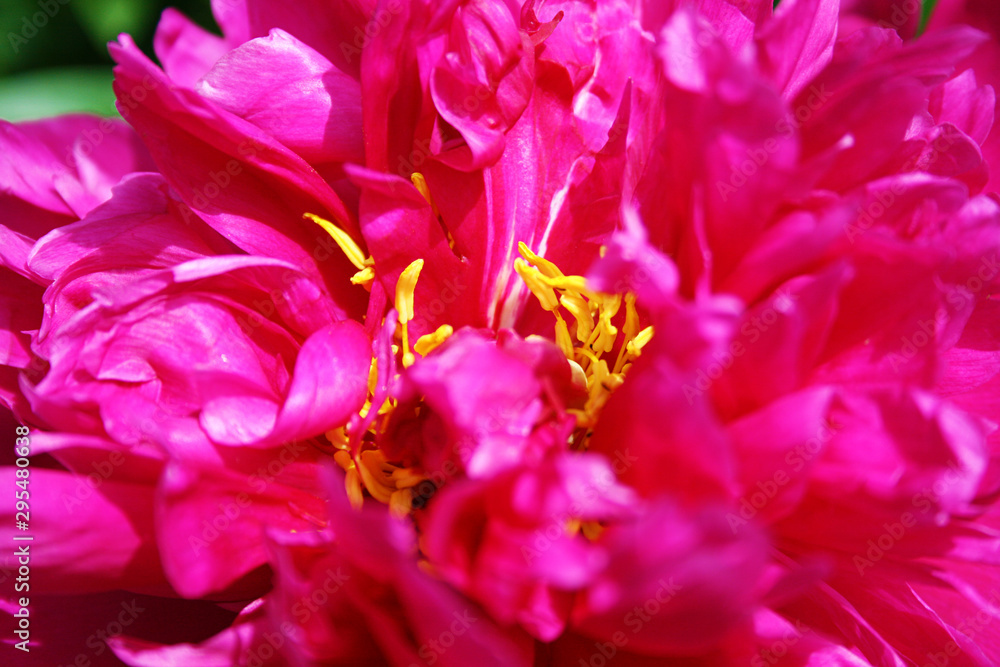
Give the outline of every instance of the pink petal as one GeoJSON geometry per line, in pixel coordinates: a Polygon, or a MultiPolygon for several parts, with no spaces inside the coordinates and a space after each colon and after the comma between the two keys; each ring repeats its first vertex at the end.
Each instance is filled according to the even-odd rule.
{"type": "Polygon", "coordinates": [[[171,79],[181,86],[192,88],[229,49],[224,40],[206,31],[175,9],[169,8],[163,12],[154,37],[154,51],[164,70],[171,79]]]}
{"type": "Polygon", "coordinates": [[[362,162],[364,157],[361,129],[361,93],[359,83],[335,67],[319,53],[280,29],[275,29],[266,37],[247,42],[218,61],[196,88],[204,97],[271,134],[274,138],[312,163],[337,162],[362,162]]]}

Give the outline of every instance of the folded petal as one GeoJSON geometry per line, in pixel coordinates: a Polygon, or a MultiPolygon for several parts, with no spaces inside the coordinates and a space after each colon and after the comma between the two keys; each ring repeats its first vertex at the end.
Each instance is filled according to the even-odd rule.
{"type": "Polygon", "coordinates": [[[331,162],[362,162],[364,157],[361,129],[361,91],[358,82],[334,66],[315,50],[279,29],[274,29],[267,37],[251,40],[222,57],[197,85],[198,92],[233,114],[252,123],[310,162],[316,164],[331,162]]]}

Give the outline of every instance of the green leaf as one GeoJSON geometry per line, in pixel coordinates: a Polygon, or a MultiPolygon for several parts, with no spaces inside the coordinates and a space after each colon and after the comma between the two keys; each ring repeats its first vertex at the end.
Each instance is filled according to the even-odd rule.
{"type": "Polygon", "coordinates": [[[10,121],[17,121],[35,119],[74,112],[86,112],[109,116],[116,114],[112,85],[113,75],[110,66],[83,67],[37,70],[0,80],[0,118],[10,121]]]}

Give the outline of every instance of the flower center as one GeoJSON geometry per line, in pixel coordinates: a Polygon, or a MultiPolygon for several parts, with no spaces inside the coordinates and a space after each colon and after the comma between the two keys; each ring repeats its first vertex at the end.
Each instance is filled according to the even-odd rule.
{"type": "MultiPolygon", "coordinates": [[[[567,409],[577,422],[569,443],[574,450],[584,451],[601,412],[611,395],[623,382],[634,361],[653,335],[653,327],[641,328],[635,293],[607,294],[591,289],[583,276],[564,274],[555,264],[535,254],[523,243],[518,243],[520,257],[515,259],[514,268],[543,308],[555,318],[554,341],[570,363],[575,385],[585,389],[587,398],[583,406],[567,409]],[[624,317],[619,315],[624,302],[624,317]]],[[[393,515],[406,516],[413,508],[416,487],[429,479],[419,470],[388,461],[376,444],[377,436],[384,428],[397,405],[395,399],[380,388],[392,385],[383,377],[390,369],[379,369],[378,357],[373,356],[370,368],[367,399],[354,420],[325,434],[332,446],[334,459],[345,471],[348,497],[356,509],[363,505],[365,494],[389,506],[393,515]]],[[[421,337],[410,347],[408,324],[414,317],[414,292],[424,261],[418,258],[404,269],[397,281],[394,304],[398,317],[391,353],[406,369],[416,362],[416,354],[425,358],[452,335],[454,329],[447,324],[421,337]]],[[[331,222],[309,213],[304,217],[318,224],[331,236],[358,271],[350,281],[370,290],[375,276],[373,259],[367,256],[348,234],[331,222]]],[[[433,207],[425,181],[419,173],[412,177],[415,186],[433,207]]]]}

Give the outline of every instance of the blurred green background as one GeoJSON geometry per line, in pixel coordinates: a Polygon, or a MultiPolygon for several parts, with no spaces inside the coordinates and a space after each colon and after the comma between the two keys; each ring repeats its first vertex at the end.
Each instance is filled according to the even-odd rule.
{"type": "Polygon", "coordinates": [[[80,111],[111,115],[116,113],[111,85],[113,64],[108,54],[107,43],[123,32],[130,33],[145,53],[152,55],[152,36],[163,9],[169,6],[179,9],[199,24],[218,32],[210,11],[210,0],[0,0],[0,119],[13,121],[31,119],[75,111],[80,111]]]}

